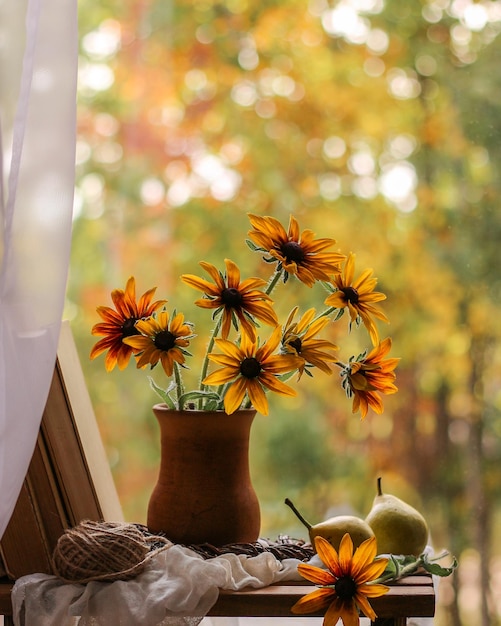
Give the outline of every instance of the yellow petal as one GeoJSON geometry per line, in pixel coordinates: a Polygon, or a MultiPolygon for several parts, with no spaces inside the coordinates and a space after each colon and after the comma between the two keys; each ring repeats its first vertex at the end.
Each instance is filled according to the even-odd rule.
{"type": "Polygon", "coordinates": [[[231,414],[237,410],[240,406],[245,396],[246,390],[246,381],[243,377],[239,377],[227,390],[224,400],[224,404],[225,410],[227,414],[231,414]]]}
{"type": "Polygon", "coordinates": [[[375,620],[377,616],[374,610],[364,595],[358,592],[355,596],[355,602],[361,609],[366,617],[370,618],[371,622],[375,620]]]}
{"type": "Polygon", "coordinates": [[[305,578],[311,582],[322,586],[333,585],[336,581],[335,577],[333,576],[331,572],[309,564],[307,563],[300,563],[297,567],[298,572],[305,578]]]}
{"type": "Polygon", "coordinates": [[[332,597],[335,592],[331,589],[327,588],[320,588],[305,596],[304,596],[291,607],[291,612],[297,614],[308,614],[323,611],[330,603],[332,597]]]}
{"type": "Polygon", "coordinates": [[[360,587],[359,591],[367,597],[378,597],[388,592],[390,588],[382,584],[376,583],[374,584],[366,584],[360,587]]]}
{"type": "Polygon", "coordinates": [[[342,571],[347,573],[350,572],[351,567],[351,563],[353,556],[353,542],[350,535],[347,533],[345,533],[341,540],[338,553],[339,560],[339,564],[342,571]]]}
{"type": "Polygon", "coordinates": [[[338,554],[334,547],[324,538],[318,535],[315,539],[315,547],[319,557],[322,561],[335,576],[339,577],[341,574],[338,554]]]}

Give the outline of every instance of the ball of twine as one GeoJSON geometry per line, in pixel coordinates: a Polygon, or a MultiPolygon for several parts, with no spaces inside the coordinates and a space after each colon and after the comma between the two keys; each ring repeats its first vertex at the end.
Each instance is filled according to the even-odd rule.
{"type": "Polygon", "coordinates": [[[149,559],[155,554],[171,545],[168,540],[160,537],[145,537],[138,527],[133,524],[117,522],[98,522],[86,520],[73,528],[67,530],[58,540],[53,555],[53,567],[55,574],[65,581],[75,583],[86,583],[92,581],[101,581],[128,580],[138,575],[144,568],[149,559]],[[151,551],[152,542],[164,544],[164,546],[151,551]]]}

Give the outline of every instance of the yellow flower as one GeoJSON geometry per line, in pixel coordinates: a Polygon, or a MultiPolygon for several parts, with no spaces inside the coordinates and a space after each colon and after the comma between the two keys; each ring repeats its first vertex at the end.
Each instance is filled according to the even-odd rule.
{"type": "Polygon", "coordinates": [[[149,290],[136,302],[134,277],[129,278],[125,290],[115,289],[111,294],[115,308],[102,306],[97,309],[102,321],[92,327],[92,334],[103,336],[92,348],[91,359],[106,351],[105,367],[109,372],[116,366],[123,370],[134,354],[138,368],[153,367],[161,362],[166,375],[173,378],[164,389],[150,378],[150,384],[170,409],[180,409],[196,406],[198,410],[225,410],[231,414],[240,407],[252,406],[261,413],[268,413],[267,391],[290,396],[297,395],[286,383],[295,371],[299,382],[304,373],[311,377],[315,368],[331,375],[333,363],[340,368],[342,385],[348,397],[353,400],[352,408],[365,416],[370,405],[379,414],[384,408],[378,394],[393,393],[397,390],[394,384],[396,360],[384,360],[387,343],[379,344],[376,322],[389,320],[375,304],[386,297],[375,290],[376,281],[370,269],[354,280],[354,254],[347,257],[335,250],[336,240],[329,238],[317,238],[309,228],[301,231],[297,220],[291,214],[287,231],[275,217],[248,214],[251,228],[246,242],[251,249],[262,252],[262,258],[272,268],[268,280],[255,276],[242,280],[240,270],[236,263],[226,257],[224,271],[205,261],[199,263],[207,276],[181,275],[182,282],[202,293],[194,304],[211,313],[214,323],[208,337],[196,388],[185,390],[182,373],[190,340],[195,337],[193,326],[174,311],[171,319],[164,307],[166,300],[153,301],[155,289],[149,290]],[[319,282],[329,290],[325,310],[318,313],[312,307],[299,316],[299,303],[295,303],[285,323],[279,321],[271,295],[279,282],[287,283],[291,275],[310,288],[319,282]],[[337,321],[347,309],[351,318],[349,326],[365,324],[377,350],[342,363],[333,355],[339,348],[334,343],[319,337],[331,320],[337,321]],[[274,328],[270,339],[264,344],[257,331],[260,325],[268,325],[274,328]],[[210,363],[220,364],[221,368],[210,374],[210,363]],[[220,387],[209,391],[208,385],[220,387]],[[220,349],[218,354],[213,353],[216,346],[220,349]]]}
{"type": "Polygon", "coordinates": [[[375,537],[366,540],[353,553],[353,543],[349,534],[344,534],[338,551],[323,537],[315,537],[315,546],[318,555],[328,569],[326,570],[304,563],[298,565],[299,574],[321,587],[300,599],[292,608],[292,612],[298,614],[307,614],[326,610],[323,626],[335,626],[340,618],[344,626],[357,626],[359,622],[358,608],[374,622],[376,614],[367,599],[383,595],[389,590],[387,586],[374,582],[384,571],[388,562],[387,558],[376,558],[377,550],[375,537]]]}
{"type": "Polygon", "coordinates": [[[240,282],[240,271],[237,265],[229,259],[225,259],[226,275],[224,276],[210,263],[200,262],[201,267],[210,275],[215,284],[191,274],[186,274],[181,277],[185,283],[205,293],[205,297],[194,302],[197,306],[207,309],[220,309],[223,316],[221,335],[224,340],[228,337],[233,315],[235,314],[244,330],[254,340],[256,336],[254,318],[273,326],[278,325],[278,319],[272,306],[270,296],[257,289],[266,285],[266,281],[258,278],[250,278],[240,282]]]}
{"type": "Polygon", "coordinates": [[[136,322],[136,328],[141,334],[126,338],[122,341],[132,348],[136,353],[138,369],[149,365],[154,366],[160,361],[167,376],[172,376],[174,368],[174,363],[184,365],[186,353],[184,349],[189,345],[189,339],[194,336],[191,325],[184,322],[184,315],[180,313],[176,314],[169,323],[169,314],[165,311],[161,311],[157,316],[136,322]]]}
{"type": "Polygon", "coordinates": [[[384,359],[391,348],[391,339],[387,338],[373,349],[366,357],[349,363],[342,371],[343,385],[349,397],[353,397],[352,412],[356,413],[360,408],[362,419],[367,415],[369,405],[376,413],[381,414],[384,408],[382,400],[378,394],[392,394],[398,391],[394,383],[396,376],[394,371],[400,359],[396,358],[384,359]]]}
{"type": "Polygon", "coordinates": [[[355,254],[350,253],[346,262],[343,273],[336,276],[331,281],[336,291],[326,298],[325,304],[337,309],[343,309],[347,307],[350,314],[351,323],[362,320],[371,338],[373,345],[377,345],[379,341],[378,332],[373,318],[377,318],[385,322],[389,321],[387,317],[374,303],[387,299],[384,293],[374,291],[378,279],[372,277],[373,269],[367,269],[354,281],[355,254]]]}
{"type": "Polygon", "coordinates": [[[231,382],[224,397],[224,406],[226,413],[231,414],[240,407],[247,393],[254,408],[264,415],[268,415],[268,404],[265,393],[265,389],[287,396],[296,396],[296,391],[281,381],[277,375],[293,371],[299,368],[303,360],[294,355],[287,355],[273,354],[279,344],[282,330],[277,326],[268,341],[260,346],[247,335],[243,333],[240,345],[236,345],[232,342],[224,339],[216,339],[216,344],[224,354],[208,354],[209,359],[223,367],[213,372],[202,381],[207,385],[223,385],[231,382]]]}
{"type": "Polygon", "coordinates": [[[325,252],[337,242],[329,238],[315,239],[315,235],[312,231],[307,229],[300,233],[299,224],[293,216],[290,217],[287,233],[278,220],[269,216],[262,217],[257,215],[249,214],[249,219],[254,230],[249,231],[248,235],[252,242],[261,250],[265,252],[278,262],[278,270],[285,270],[285,279],[291,274],[296,276],[302,282],[310,287],[318,280],[328,281],[332,275],[340,273],[340,264],[345,260],[346,256],[336,252],[325,252]]]}
{"type": "Polygon", "coordinates": [[[326,374],[332,373],[329,363],[336,361],[336,357],[331,353],[340,349],[336,345],[326,340],[317,339],[316,336],[330,321],[329,317],[322,316],[315,320],[315,309],[312,308],[305,312],[297,323],[293,321],[299,308],[294,306],[284,326],[281,343],[282,345],[282,352],[297,355],[303,359],[303,364],[299,369],[299,378],[305,370],[309,374],[308,365],[318,368],[326,374]]]}
{"type": "Polygon", "coordinates": [[[93,359],[108,349],[105,359],[105,367],[107,371],[113,370],[116,364],[121,371],[126,367],[133,352],[132,348],[122,342],[123,338],[138,334],[135,324],[138,320],[149,317],[166,303],[166,300],[152,301],[156,288],[151,289],[144,293],[136,304],[135,283],[134,277],[130,277],[127,282],[125,291],[118,289],[113,290],[111,294],[115,309],[105,306],[97,306],[97,312],[104,321],[94,325],[91,331],[92,335],[105,337],[95,344],[90,353],[90,358],[93,359]]]}

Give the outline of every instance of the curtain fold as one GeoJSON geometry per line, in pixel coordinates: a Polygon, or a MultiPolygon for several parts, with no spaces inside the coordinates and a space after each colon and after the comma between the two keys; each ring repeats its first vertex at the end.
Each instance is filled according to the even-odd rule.
{"type": "Polygon", "coordinates": [[[12,513],[32,455],[53,372],[65,295],[70,250],[75,168],[77,62],[78,58],[77,2],[72,0],[17,0],[0,4],[0,140],[1,144],[0,199],[0,491],[0,538],[4,532],[12,513]]]}

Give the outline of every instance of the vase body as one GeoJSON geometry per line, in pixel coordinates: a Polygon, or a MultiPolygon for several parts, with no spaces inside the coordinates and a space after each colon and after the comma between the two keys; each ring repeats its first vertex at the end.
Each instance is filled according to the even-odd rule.
{"type": "Polygon", "coordinates": [[[148,505],[147,524],[150,531],[164,533],[173,542],[186,545],[209,543],[215,546],[221,546],[226,544],[254,542],[258,539],[260,530],[260,506],[251,481],[249,466],[249,439],[251,426],[256,413],[254,409],[239,410],[228,416],[224,411],[172,410],[161,404],[152,407],[159,424],[161,440],[161,460],[158,479],[148,505]]]}

